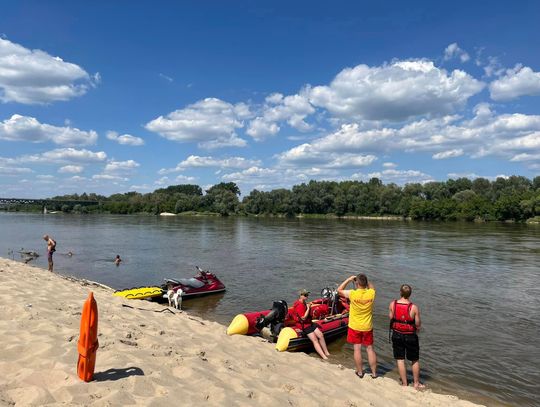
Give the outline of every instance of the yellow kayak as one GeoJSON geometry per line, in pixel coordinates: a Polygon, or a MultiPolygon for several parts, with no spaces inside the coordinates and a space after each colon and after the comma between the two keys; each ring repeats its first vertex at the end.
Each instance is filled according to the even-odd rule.
{"type": "Polygon", "coordinates": [[[157,286],[146,286],[144,287],[137,287],[128,289],[120,290],[115,291],[113,295],[116,296],[124,297],[128,299],[142,299],[156,297],[161,296],[163,292],[162,288],[157,286]]]}

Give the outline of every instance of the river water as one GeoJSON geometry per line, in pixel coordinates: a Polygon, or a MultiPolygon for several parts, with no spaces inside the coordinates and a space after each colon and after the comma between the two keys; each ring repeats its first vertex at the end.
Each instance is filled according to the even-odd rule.
{"type": "MultiPolygon", "coordinates": [[[[540,359],[538,340],[540,329],[540,228],[536,225],[408,222],[394,221],[198,217],[166,217],[0,213],[0,256],[19,259],[18,249],[32,250],[42,254],[33,264],[46,268],[45,243],[41,236],[46,233],[56,238],[55,271],[100,282],[115,288],[159,284],[164,277],[188,277],[195,273],[195,264],[215,272],[228,287],[225,294],[186,301],[183,308],[189,312],[227,325],[237,313],[268,309],[274,300],[284,299],[291,305],[301,287],[311,290],[313,299],[323,287],[337,285],[349,275],[365,272],[378,290],[374,314],[375,346],[379,358],[380,373],[398,380],[388,338],[387,308],[390,301],[397,296],[401,283],[407,283],[413,286],[412,300],[419,305],[422,314],[421,363],[423,380],[436,392],[456,394],[466,399],[491,405],[539,405],[540,359]],[[117,253],[125,260],[118,268],[112,263],[117,253]],[[62,254],[69,251],[75,254],[70,257],[62,254]]],[[[353,368],[352,347],[343,339],[331,344],[332,361],[353,368]]]]}

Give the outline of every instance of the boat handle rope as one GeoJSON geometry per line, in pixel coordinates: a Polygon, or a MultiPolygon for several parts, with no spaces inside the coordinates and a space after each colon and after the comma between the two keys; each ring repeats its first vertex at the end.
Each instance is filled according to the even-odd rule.
{"type": "Polygon", "coordinates": [[[139,310],[155,312],[160,313],[167,311],[173,314],[173,315],[178,314],[168,308],[163,308],[162,310],[144,309],[146,308],[134,307],[126,304],[122,304],[123,307],[126,307],[139,310]]]}

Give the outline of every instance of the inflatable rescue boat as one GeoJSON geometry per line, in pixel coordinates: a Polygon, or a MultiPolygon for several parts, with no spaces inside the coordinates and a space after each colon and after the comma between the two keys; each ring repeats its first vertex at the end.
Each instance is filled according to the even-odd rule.
{"type": "MultiPolygon", "coordinates": [[[[271,342],[276,343],[275,348],[279,351],[292,351],[307,350],[312,348],[312,342],[304,333],[301,325],[295,321],[292,315],[292,308],[288,307],[286,302],[282,300],[273,303],[272,309],[241,314],[234,317],[227,329],[227,335],[255,335],[264,337],[271,342]]],[[[311,315],[313,324],[317,324],[327,343],[343,335],[347,332],[349,312],[349,305],[347,300],[339,297],[336,290],[326,288],[321,291],[322,298],[312,301],[311,315]]]]}

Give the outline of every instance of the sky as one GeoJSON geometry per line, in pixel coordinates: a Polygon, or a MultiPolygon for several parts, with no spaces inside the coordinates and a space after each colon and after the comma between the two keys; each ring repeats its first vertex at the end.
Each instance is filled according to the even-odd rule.
{"type": "Polygon", "coordinates": [[[244,196],[252,190],[287,188],[312,180],[368,180],[374,176],[389,184],[440,181],[459,177],[495,179],[500,176],[521,175],[531,179],[540,174],[540,2],[530,1],[426,2],[290,1],[255,2],[251,1],[98,1],[88,2],[3,0],[0,4],[0,197],[40,197],[87,192],[107,195],[132,191],[144,193],[171,185],[196,183],[204,189],[221,182],[237,182],[244,196]]]}

